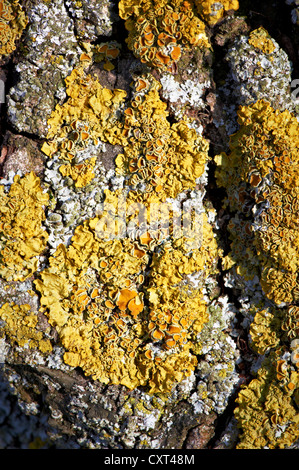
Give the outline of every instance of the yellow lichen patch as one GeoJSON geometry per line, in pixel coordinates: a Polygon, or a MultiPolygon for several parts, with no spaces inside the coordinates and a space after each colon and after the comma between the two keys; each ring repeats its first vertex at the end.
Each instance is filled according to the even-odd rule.
{"type": "Polygon", "coordinates": [[[171,0],[165,1],[153,0],[137,2],[136,0],[121,0],[119,3],[119,13],[121,18],[126,20],[125,25],[129,33],[127,41],[128,46],[141,61],[155,67],[166,70],[171,70],[173,64],[179,60],[184,49],[189,49],[193,46],[204,48],[210,47],[209,41],[205,31],[205,25],[196,15],[196,11],[194,1],[178,0],[171,0]]]}
{"type": "MultiPolygon", "coordinates": [[[[42,147],[42,151],[50,158],[56,154],[63,163],[59,169],[62,176],[72,178],[76,187],[81,188],[89,184],[95,176],[94,168],[97,160],[95,157],[88,158],[91,152],[95,152],[105,141],[114,145],[122,143],[121,124],[116,117],[116,113],[119,109],[126,95],[124,90],[112,90],[102,87],[98,80],[85,72],[85,62],[81,60],[80,65],[65,79],[68,98],[62,106],[58,104],[48,120],[49,130],[47,140],[42,147]]],[[[89,56],[92,57],[92,51],[89,56]]]]}
{"type": "Polygon", "coordinates": [[[16,42],[20,37],[23,31],[26,26],[28,21],[19,3],[19,0],[0,0],[0,55],[6,55],[11,53],[15,50],[16,46],[16,42]]]}
{"type": "Polygon", "coordinates": [[[118,173],[128,176],[127,183],[134,189],[138,189],[139,185],[147,184],[143,190],[143,198],[148,202],[163,202],[168,197],[175,197],[186,189],[193,189],[196,183],[196,179],[202,175],[208,158],[208,143],[183,121],[171,125],[168,120],[167,106],[159,97],[159,85],[157,81],[148,77],[144,77],[143,81],[137,80],[136,89],[145,84],[140,92],[136,92],[131,104],[124,112],[123,136],[127,138],[123,140],[124,153],[119,155],[115,161],[118,173]]]}
{"type": "Polygon", "coordinates": [[[271,309],[273,310],[267,309],[258,310],[255,314],[254,320],[250,327],[250,334],[253,344],[253,349],[257,351],[258,353],[263,355],[271,349],[279,345],[280,339],[282,333],[281,329],[281,325],[283,316],[283,312],[278,309],[271,309]]]}
{"type": "Polygon", "coordinates": [[[274,45],[270,35],[269,34],[263,27],[260,27],[250,33],[248,41],[249,44],[259,49],[265,53],[267,54],[271,54],[275,49],[275,45],[274,45]]]}
{"type": "Polygon", "coordinates": [[[30,348],[38,348],[43,353],[50,353],[52,349],[50,340],[46,339],[42,331],[37,330],[38,316],[32,312],[30,307],[28,304],[20,305],[5,303],[0,309],[0,318],[4,325],[0,327],[0,333],[4,334],[9,340],[12,343],[17,343],[18,346],[23,347],[28,344],[30,348]]]}
{"type": "Polygon", "coordinates": [[[60,245],[49,261],[49,267],[43,271],[35,284],[41,295],[41,304],[52,326],[56,328],[65,351],[64,360],[68,365],[81,367],[86,374],[105,383],[122,384],[132,389],[138,386],[147,386],[152,393],[169,391],[175,383],[190,375],[197,361],[192,349],[203,324],[209,319],[201,288],[205,279],[213,271],[218,252],[212,230],[204,213],[200,215],[200,222],[193,213],[184,219],[184,230],[175,224],[175,217],[165,200],[187,191],[195,188],[196,180],[203,174],[208,158],[208,143],[184,121],[171,125],[167,118],[166,104],[159,98],[159,83],[148,74],[137,77],[132,101],[125,107],[122,103],[126,92],[104,89],[96,79],[86,74],[83,66],[78,66],[67,79],[68,100],[54,112],[49,121],[49,141],[42,148],[49,157],[57,152],[66,163],[59,170],[67,177],[78,166],[77,155],[90,139],[122,145],[123,153],[116,158],[117,173],[125,175],[124,188],[114,192],[104,190],[105,198],[102,211],[98,210],[98,217],[86,221],[77,228],[69,246],[60,245]],[[153,251],[164,252],[163,242],[168,239],[171,249],[157,261],[153,251]],[[190,279],[195,272],[199,276],[198,287],[192,287],[190,279]],[[195,236],[191,228],[193,221],[201,232],[195,236]],[[161,315],[168,319],[167,326],[161,315]]]}
{"type": "Polygon", "coordinates": [[[299,358],[298,324],[299,310],[295,305],[287,308],[281,309],[270,307],[256,310],[254,319],[250,327],[250,334],[252,341],[252,348],[258,353],[267,357],[264,361],[255,379],[247,386],[241,390],[237,399],[238,404],[235,413],[242,431],[238,448],[284,448],[290,446],[299,438],[299,420],[297,411],[299,386],[299,374],[298,370],[299,358]]]}
{"type": "Polygon", "coordinates": [[[50,267],[41,273],[41,279],[35,282],[42,295],[40,304],[47,308],[49,323],[56,327],[66,351],[64,358],[67,364],[82,367],[86,373],[107,383],[122,383],[133,389],[138,380],[134,364],[134,353],[142,335],[142,325],[139,316],[143,308],[142,295],[138,293],[138,276],[143,269],[144,261],[130,255],[131,246],[128,240],[100,241],[95,234],[95,229],[98,219],[92,219],[77,228],[71,244],[67,250],[61,244],[50,261],[50,267]],[[130,289],[126,289],[128,279],[130,279],[130,289]],[[130,302],[134,297],[136,308],[130,302]]]}
{"type": "Polygon", "coordinates": [[[75,187],[81,188],[87,185],[96,176],[93,170],[96,162],[96,157],[90,159],[86,160],[82,163],[74,165],[70,163],[60,166],[59,171],[64,177],[68,176],[72,178],[75,183],[75,187]]]}
{"type": "Polygon", "coordinates": [[[298,300],[298,279],[299,239],[298,235],[299,129],[298,121],[291,113],[275,111],[267,102],[260,100],[254,104],[240,107],[238,112],[240,128],[230,139],[230,151],[228,155],[224,153],[216,157],[217,168],[216,175],[218,183],[227,189],[227,203],[232,211],[237,211],[228,226],[233,239],[229,256],[235,263],[231,269],[246,280],[252,275],[259,277],[261,286],[266,297],[271,300],[271,306],[267,305],[252,309],[254,319],[250,327],[251,346],[259,354],[266,355],[266,359],[254,380],[239,393],[238,406],[235,413],[242,431],[239,448],[283,448],[293,444],[298,437],[298,414],[294,406],[298,398],[298,378],[297,363],[291,360],[296,357],[296,346],[290,342],[298,337],[298,309],[295,304],[298,300]]]}
{"type": "Polygon", "coordinates": [[[258,353],[266,356],[256,378],[240,391],[237,401],[238,405],[235,411],[237,419],[242,430],[239,448],[284,448],[293,444],[298,437],[299,421],[296,406],[298,406],[299,376],[298,369],[299,361],[299,339],[292,339],[298,335],[298,307],[293,306],[283,309],[269,307],[256,310],[254,319],[250,327],[250,334],[252,341],[252,348],[258,353]]]}
{"type": "Polygon", "coordinates": [[[238,0],[195,0],[195,4],[200,17],[210,25],[212,26],[222,19],[225,13],[226,12],[232,10],[239,10],[239,4],[238,0]]]}
{"type": "Polygon", "coordinates": [[[44,208],[48,203],[48,194],[44,193],[40,185],[40,179],[32,172],[22,178],[16,175],[7,195],[4,190],[4,186],[0,186],[0,276],[9,281],[24,280],[29,277],[37,270],[40,256],[46,248],[47,244],[48,236],[47,232],[42,228],[42,223],[45,218],[44,208]]]}
{"type": "MultiPolygon", "coordinates": [[[[239,114],[240,131],[231,136],[230,147],[232,152],[228,155],[223,153],[215,158],[218,168],[216,175],[219,184],[226,187],[228,195],[228,199],[231,209],[247,214],[248,208],[253,197],[258,213],[254,222],[249,222],[248,233],[252,233],[251,238],[257,254],[255,258],[259,261],[261,285],[266,295],[277,304],[297,302],[299,297],[298,275],[299,245],[298,223],[299,203],[299,125],[297,119],[289,111],[280,112],[276,111],[266,102],[262,100],[249,106],[240,107],[239,114]]],[[[251,247],[245,243],[235,255],[240,261],[246,248],[252,251],[251,247]]]]}
{"type": "Polygon", "coordinates": [[[68,100],[62,105],[57,105],[55,109],[48,120],[49,130],[47,138],[49,140],[43,145],[42,149],[46,155],[51,156],[56,152],[60,152],[60,158],[68,161],[73,159],[76,152],[87,147],[91,141],[96,146],[100,140],[114,144],[120,143],[120,132],[118,128],[115,124],[116,120],[116,114],[127,93],[123,90],[110,90],[101,86],[98,80],[85,73],[84,65],[83,63],[76,67],[66,79],[66,92],[68,96],[68,100]]]}
{"type": "Polygon", "coordinates": [[[237,447],[241,449],[276,448],[286,448],[292,445],[298,438],[299,417],[295,403],[292,399],[299,387],[298,373],[291,373],[292,380],[291,387],[282,387],[280,383],[280,377],[277,379],[277,368],[284,373],[284,369],[281,364],[275,363],[273,353],[263,364],[259,371],[256,378],[252,380],[248,386],[243,387],[238,396],[237,401],[238,406],[235,410],[235,414],[242,429],[241,440],[237,447]]]}
{"type": "Polygon", "coordinates": [[[293,305],[288,308],[283,321],[282,326],[281,325],[282,330],[287,332],[287,335],[290,340],[296,339],[299,335],[299,307],[293,305]]]}
{"type": "Polygon", "coordinates": [[[183,238],[163,245],[159,252],[154,254],[152,261],[148,293],[150,310],[148,327],[152,338],[154,342],[160,341],[166,350],[171,349],[187,342],[199,332],[208,320],[208,315],[202,292],[200,288],[195,289],[186,283],[186,278],[194,273],[202,272],[202,280],[212,272],[213,261],[217,258],[218,252],[216,243],[210,226],[204,216],[202,230],[203,238],[201,247],[187,252],[185,248],[185,244],[183,238]]]}
{"type": "MultiPolygon", "coordinates": [[[[137,238],[106,239],[98,236],[103,233],[99,228],[101,219],[97,217],[76,228],[69,248],[60,245],[49,261],[49,267],[43,271],[35,284],[41,295],[41,304],[44,308],[50,324],[57,329],[65,351],[64,360],[68,365],[82,367],[85,373],[105,383],[121,384],[131,389],[141,385],[147,385],[152,393],[169,391],[175,382],[180,381],[191,373],[197,362],[192,352],[192,343],[208,318],[207,310],[201,290],[188,286],[187,277],[195,272],[201,272],[203,279],[212,272],[217,254],[217,246],[210,227],[205,218],[203,232],[204,243],[201,248],[187,254],[182,240],[178,240],[149,264],[151,251],[149,246],[150,234],[143,235],[142,241],[137,238]],[[145,284],[144,271],[151,268],[150,287],[145,284]],[[135,250],[136,244],[145,252],[142,257],[135,250]],[[157,333],[153,332],[151,325],[154,321],[157,333]],[[147,297],[150,309],[144,305],[147,297]],[[163,331],[164,336],[159,336],[158,330],[163,331]]],[[[111,201],[113,196],[107,193],[111,201]]]]}
{"type": "Polygon", "coordinates": [[[147,75],[136,78],[136,89],[133,99],[124,111],[122,118],[116,118],[116,111],[120,109],[126,93],[122,90],[110,90],[102,87],[98,80],[84,73],[84,66],[78,66],[66,80],[69,98],[62,106],[58,105],[48,121],[49,126],[48,141],[41,148],[48,157],[57,153],[65,163],[60,170],[62,174],[70,176],[81,186],[89,182],[92,176],[91,159],[86,162],[76,161],[82,149],[87,149],[91,142],[96,146],[100,141],[123,145],[124,153],[117,156],[115,163],[117,172],[126,176],[126,185],[131,187],[136,192],[131,194],[132,199],[150,202],[163,202],[168,197],[176,197],[178,193],[195,187],[197,178],[202,175],[208,160],[208,142],[184,121],[172,124],[168,120],[167,105],[160,99],[158,91],[160,86],[156,80],[147,75]],[[84,171],[81,178],[79,169],[82,163],[84,171]]]}

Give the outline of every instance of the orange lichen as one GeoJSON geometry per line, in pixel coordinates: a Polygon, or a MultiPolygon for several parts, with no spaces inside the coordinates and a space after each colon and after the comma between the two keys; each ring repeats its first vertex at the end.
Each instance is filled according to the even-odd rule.
{"type": "Polygon", "coordinates": [[[248,43],[253,46],[261,50],[265,53],[267,54],[271,54],[275,49],[275,45],[274,45],[270,35],[269,34],[263,27],[261,27],[251,32],[248,39],[248,43]]]}
{"type": "Polygon", "coordinates": [[[212,26],[222,19],[225,13],[231,10],[238,10],[239,6],[238,0],[195,0],[195,4],[198,12],[202,19],[212,26]]]}
{"type": "Polygon", "coordinates": [[[48,194],[44,193],[40,185],[40,179],[32,172],[22,178],[16,175],[8,193],[5,193],[4,186],[0,186],[0,259],[1,263],[0,270],[0,276],[9,281],[24,280],[29,277],[37,270],[39,262],[39,257],[45,250],[47,246],[48,234],[42,227],[42,223],[45,219],[44,208],[48,203],[49,198],[48,194]]]}
{"type": "Polygon", "coordinates": [[[26,26],[28,21],[19,3],[19,0],[0,0],[0,55],[6,55],[11,53],[15,50],[16,46],[16,42],[20,37],[23,31],[26,26]]]}
{"type": "Polygon", "coordinates": [[[151,66],[166,70],[172,70],[172,65],[178,61],[182,54],[183,50],[198,46],[202,48],[210,47],[204,24],[196,15],[194,1],[178,0],[159,1],[155,0],[137,2],[136,0],[121,0],[119,4],[119,13],[121,18],[126,20],[125,25],[129,33],[127,41],[129,47],[140,60],[145,63],[149,63],[151,66]]]}
{"type": "Polygon", "coordinates": [[[121,45],[115,41],[110,41],[112,42],[101,43],[93,47],[93,57],[95,62],[100,62],[104,60],[105,60],[105,63],[103,67],[106,70],[112,70],[115,68],[112,62],[111,61],[117,58],[120,52],[121,45]]]}

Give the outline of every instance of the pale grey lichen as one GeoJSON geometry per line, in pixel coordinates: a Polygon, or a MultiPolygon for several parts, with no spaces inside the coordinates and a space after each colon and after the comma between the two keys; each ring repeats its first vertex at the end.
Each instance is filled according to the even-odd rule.
{"type": "Polygon", "coordinates": [[[285,3],[292,6],[291,15],[291,17],[292,23],[299,26],[299,1],[297,0],[285,0],[285,3]]]}
{"type": "Polygon", "coordinates": [[[237,122],[237,111],[240,105],[247,105],[255,102],[260,99],[264,99],[270,103],[275,109],[282,110],[287,109],[292,112],[294,111],[294,103],[290,91],[292,67],[291,63],[286,53],[273,38],[270,39],[275,49],[270,53],[265,52],[260,48],[256,47],[249,42],[250,36],[243,36],[237,38],[229,50],[224,59],[230,68],[224,84],[218,88],[217,93],[223,103],[223,115],[222,119],[214,120],[215,125],[225,128],[226,134],[230,135],[236,131],[238,127],[237,122]]]}
{"type": "Polygon", "coordinates": [[[70,14],[74,21],[76,30],[76,34],[80,40],[95,41],[100,36],[111,36],[113,31],[113,24],[118,17],[115,6],[115,2],[111,0],[101,0],[100,2],[96,0],[81,0],[80,2],[73,0],[66,0],[66,5],[70,14]]]}
{"type": "Polygon", "coordinates": [[[240,355],[233,338],[236,310],[234,306],[229,302],[227,297],[219,297],[218,299],[210,303],[209,311],[210,315],[209,321],[205,324],[201,332],[198,336],[202,345],[200,353],[201,357],[196,370],[197,384],[195,392],[191,394],[189,399],[194,407],[194,411],[209,414],[212,410],[220,414],[224,411],[228,403],[229,398],[239,384],[239,375],[236,369],[236,365],[240,359],[240,355]],[[231,336],[227,334],[226,329],[232,330],[231,336]]]}
{"type": "Polygon", "coordinates": [[[59,169],[63,162],[59,159],[59,155],[55,156],[47,162],[47,167],[44,178],[49,190],[53,197],[51,206],[48,211],[45,223],[49,234],[49,244],[51,248],[51,253],[61,243],[68,245],[76,227],[86,219],[94,217],[102,212],[103,208],[104,192],[105,189],[122,187],[122,178],[117,177],[112,169],[105,171],[100,157],[101,153],[101,149],[90,146],[83,155],[80,157],[76,154],[77,163],[84,161],[84,159],[94,155],[99,156],[93,169],[95,176],[90,183],[81,188],[75,186],[75,182],[69,177],[63,177],[59,169]]]}
{"type": "Polygon", "coordinates": [[[54,0],[50,2],[41,2],[33,0],[27,12],[29,23],[24,39],[24,46],[26,50],[21,61],[15,67],[16,82],[9,91],[7,99],[8,109],[8,118],[11,124],[20,132],[26,132],[45,138],[47,134],[47,120],[59,99],[64,99],[64,79],[71,71],[79,59],[81,52],[74,33],[74,25],[65,7],[63,0],[54,0]]]}
{"type": "Polygon", "coordinates": [[[200,81],[191,77],[181,82],[177,81],[174,76],[169,73],[164,73],[160,79],[162,87],[161,92],[163,98],[168,101],[171,110],[177,119],[181,119],[183,117],[185,109],[191,109],[200,110],[204,108],[205,104],[203,99],[205,93],[211,86],[210,80],[200,81]]]}

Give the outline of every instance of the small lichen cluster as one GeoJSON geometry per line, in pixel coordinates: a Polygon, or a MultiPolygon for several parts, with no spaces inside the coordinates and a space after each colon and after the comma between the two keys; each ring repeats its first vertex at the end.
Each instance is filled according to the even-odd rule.
{"type": "Polygon", "coordinates": [[[21,37],[22,33],[26,26],[28,21],[24,12],[22,8],[19,3],[19,0],[15,0],[11,1],[7,0],[1,0],[0,3],[0,55],[6,55],[10,54],[15,50],[16,46],[16,41],[21,37]]]}
{"type": "Polygon", "coordinates": [[[40,183],[40,179],[32,172],[22,178],[16,174],[14,181],[6,195],[4,186],[0,184],[0,212],[1,216],[0,229],[0,273],[1,277],[8,281],[23,281],[30,276],[38,269],[39,263],[39,258],[45,250],[47,246],[48,235],[42,225],[45,218],[44,210],[48,203],[49,195],[43,192],[40,183]]]}
{"type": "Polygon", "coordinates": [[[194,189],[197,180],[204,172],[208,157],[208,144],[205,139],[189,126],[187,122],[182,120],[171,125],[168,120],[167,106],[159,96],[159,83],[155,80],[151,80],[145,76],[136,79],[134,96],[130,106],[124,110],[123,136],[127,139],[122,144],[125,151],[117,156],[116,163],[118,174],[126,176],[126,184],[137,190],[141,188],[142,200],[148,204],[152,202],[163,202],[168,198],[176,198],[178,194],[187,189],[194,189]]]}
{"type": "Polygon", "coordinates": [[[47,354],[51,352],[52,348],[50,340],[46,338],[43,332],[37,329],[38,321],[38,316],[31,311],[30,305],[26,304],[21,305],[5,303],[0,309],[0,334],[3,334],[9,338],[10,343],[17,343],[18,346],[22,348],[27,345],[32,349],[38,349],[43,353],[47,354]]]}
{"type": "Polygon", "coordinates": [[[205,31],[205,25],[197,15],[195,5],[193,1],[178,0],[164,0],[160,1],[156,0],[143,1],[129,0],[122,0],[119,4],[119,13],[121,18],[125,20],[125,25],[129,33],[127,41],[128,46],[141,61],[162,70],[172,70],[172,66],[179,60],[184,50],[193,47],[205,48],[210,47],[209,41],[205,31]]]}
{"type": "Polygon", "coordinates": [[[276,47],[276,46],[269,34],[263,27],[261,27],[256,30],[252,31],[249,36],[248,43],[249,44],[259,49],[266,54],[271,54],[275,51],[276,47]]]}
{"type": "Polygon", "coordinates": [[[239,4],[238,0],[221,0],[217,1],[213,0],[195,0],[195,4],[198,12],[202,19],[212,26],[216,24],[220,20],[222,19],[225,13],[229,11],[234,10],[234,11],[239,9],[239,4]]]}
{"type": "Polygon", "coordinates": [[[113,65],[112,61],[116,59],[119,55],[121,47],[121,44],[115,41],[109,41],[111,42],[101,43],[99,44],[94,47],[94,61],[97,63],[102,61],[105,60],[105,62],[103,66],[103,69],[109,71],[114,70],[115,66],[113,65]]]}

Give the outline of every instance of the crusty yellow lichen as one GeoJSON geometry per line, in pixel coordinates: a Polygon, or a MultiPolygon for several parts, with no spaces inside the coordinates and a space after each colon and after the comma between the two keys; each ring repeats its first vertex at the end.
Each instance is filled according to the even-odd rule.
{"type": "Polygon", "coordinates": [[[48,203],[49,195],[43,192],[40,183],[40,179],[32,172],[22,177],[16,175],[8,193],[5,193],[4,186],[0,185],[0,276],[8,281],[22,281],[29,277],[38,269],[39,257],[45,250],[47,246],[48,234],[42,227],[42,223],[45,219],[44,208],[48,203]]]}
{"type": "Polygon", "coordinates": [[[49,129],[46,142],[42,145],[42,150],[47,156],[52,157],[57,154],[62,163],[60,170],[63,176],[68,176],[72,178],[76,187],[80,188],[87,185],[95,176],[93,170],[97,158],[81,158],[82,151],[88,152],[88,146],[98,147],[101,141],[113,144],[121,143],[120,126],[117,121],[116,114],[127,93],[123,90],[110,90],[101,86],[98,80],[85,72],[85,68],[89,65],[93,54],[90,52],[86,60],[82,59],[80,63],[65,80],[68,99],[63,105],[57,105],[48,121],[49,129]]]}
{"type": "Polygon", "coordinates": [[[81,367],[86,374],[105,383],[121,384],[131,389],[146,384],[151,392],[165,392],[192,372],[197,362],[196,357],[192,353],[192,342],[208,318],[206,307],[201,290],[186,285],[186,277],[196,271],[201,272],[204,279],[211,271],[217,256],[217,246],[208,222],[203,217],[203,233],[204,241],[201,247],[191,253],[185,252],[184,243],[178,239],[175,244],[165,246],[159,257],[155,256],[151,262],[152,253],[149,242],[149,234],[142,234],[137,238],[106,239],[97,237],[101,230],[101,218],[97,217],[87,221],[76,229],[71,245],[67,248],[61,244],[49,262],[49,267],[42,272],[35,284],[41,295],[41,303],[50,322],[57,330],[65,350],[64,359],[68,365],[81,367]],[[150,286],[146,287],[145,270],[150,269],[150,286]]]}
{"type": "MultiPolygon", "coordinates": [[[[240,129],[236,134],[232,135],[230,143],[231,152],[228,156],[224,153],[216,157],[217,168],[216,175],[219,184],[226,187],[230,208],[246,215],[252,198],[259,210],[254,222],[247,220],[247,230],[251,235],[256,252],[256,258],[259,262],[261,285],[268,298],[278,304],[296,302],[299,298],[298,278],[299,242],[298,224],[299,202],[299,124],[296,118],[288,111],[281,112],[275,111],[264,99],[257,102],[249,106],[242,106],[238,112],[240,129]]],[[[241,240],[238,252],[232,253],[239,262],[246,265],[244,257],[244,248],[252,251],[249,245],[243,244],[241,240]]]]}
{"type": "Polygon", "coordinates": [[[94,168],[96,161],[96,157],[92,157],[94,158],[87,159],[83,162],[78,164],[74,164],[68,163],[60,166],[59,169],[60,173],[65,177],[70,177],[74,180],[75,187],[81,188],[89,184],[95,176],[94,168]]]}
{"type": "Polygon", "coordinates": [[[183,121],[173,124],[169,123],[166,105],[159,97],[159,83],[147,74],[134,79],[133,97],[130,103],[124,104],[125,92],[121,90],[112,91],[102,87],[98,80],[85,72],[85,65],[100,52],[87,50],[79,65],[67,79],[68,100],[61,106],[57,106],[49,121],[48,141],[42,149],[50,158],[57,152],[63,163],[60,168],[61,175],[73,178],[75,185],[85,185],[87,176],[91,176],[92,167],[78,169],[77,155],[90,139],[96,146],[98,141],[121,145],[124,152],[116,157],[116,172],[125,176],[124,189],[113,192],[106,190],[102,213],[77,227],[69,248],[60,245],[35,284],[41,295],[41,304],[52,326],[56,328],[65,351],[64,360],[68,365],[81,367],[86,374],[105,383],[122,384],[131,389],[141,385],[146,386],[152,392],[168,392],[175,382],[179,382],[194,370],[197,360],[192,351],[198,334],[208,318],[202,291],[203,281],[214,270],[218,252],[212,229],[205,214],[185,214],[184,228],[174,222],[176,213],[165,202],[166,198],[175,198],[178,194],[195,188],[197,179],[203,174],[208,158],[208,143],[183,121]],[[200,274],[199,288],[194,288],[188,279],[195,272],[200,274]],[[201,231],[197,237],[190,229],[193,223],[201,231]]]}
{"type": "Polygon", "coordinates": [[[222,19],[225,13],[231,10],[239,10],[239,4],[238,0],[194,0],[195,5],[199,14],[201,18],[205,21],[211,26],[215,25],[219,21],[222,19]]]}
{"type": "Polygon", "coordinates": [[[20,37],[23,31],[26,26],[28,21],[25,14],[22,9],[19,3],[19,0],[0,0],[0,55],[6,55],[11,53],[15,50],[16,46],[16,42],[20,37]]]}
{"type": "Polygon", "coordinates": [[[197,16],[194,1],[178,0],[144,0],[140,1],[134,0],[121,0],[119,3],[119,13],[121,18],[125,20],[125,25],[129,33],[127,40],[128,46],[141,61],[155,67],[166,70],[172,70],[172,66],[179,60],[184,50],[193,47],[197,47],[205,48],[210,47],[209,41],[205,31],[205,25],[197,16]]]}
{"type": "Polygon", "coordinates": [[[193,189],[196,184],[196,179],[203,174],[208,158],[208,142],[203,138],[183,120],[171,125],[168,120],[168,113],[166,104],[160,99],[158,91],[160,86],[158,82],[145,75],[136,80],[134,98],[124,112],[123,135],[123,143],[124,153],[119,155],[116,160],[117,172],[128,177],[127,182],[133,189],[138,189],[139,185],[145,184],[143,191],[143,197],[148,203],[153,202],[164,201],[168,196],[173,198],[186,189],[193,189]]]}
{"type": "MultiPolygon", "coordinates": [[[[235,414],[242,431],[241,436],[241,440],[237,447],[241,449],[282,448],[286,448],[292,445],[299,438],[299,415],[297,410],[298,402],[298,394],[299,382],[298,371],[291,371],[292,381],[290,387],[282,387],[277,376],[282,367],[279,361],[275,362],[275,354],[273,353],[263,364],[259,370],[256,378],[251,381],[249,385],[244,387],[240,392],[236,401],[238,405],[235,410],[235,414]],[[293,398],[297,396],[297,405],[293,398]]],[[[289,368],[286,364],[285,370],[286,375],[289,368]]]]}
{"type": "Polygon", "coordinates": [[[212,260],[217,258],[217,251],[211,229],[206,220],[203,221],[204,243],[199,249],[193,250],[192,254],[187,254],[183,247],[183,240],[179,239],[163,245],[158,253],[154,253],[149,278],[149,287],[147,291],[149,302],[149,318],[148,329],[153,342],[161,341],[165,349],[170,349],[185,343],[191,332],[194,339],[208,320],[208,312],[200,290],[195,290],[186,285],[182,281],[191,274],[200,270],[203,274],[208,264],[212,265],[212,260]]]}
{"type": "Polygon", "coordinates": [[[270,54],[274,51],[276,47],[273,42],[269,33],[262,27],[259,28],[251,32],[248,39],[248,43],[256,48],[260,49],[260,50],[266,54],[270,54]]]}
{"type": "Polygon", "coordinates": [[[242,432],[240,438],[239,448],[285,448],[290,446],[299,438],[299,416],[297,410],[299,402],[299,351],[298,328],[299,308],[295,306],[282,309],[268,307],[257,311],[250,329],[253,349],[258,353],[266,356],[256,376],[248,386],[243,387],[238,396],[235,414],[242,432]]]}
{"type": "Polygon", "coordinates": [[[263,308],[265,309],[258,309],[255,313],[254,319],[251,325],[249,330],[251,338],[253,343],[252,346],[255,351],[262,355],[279,345],[280,339],[282,335],[281,325],[284,312],[278,309],[263,308]]]}
{"type": "Polygon", "coordinates": [[[264,99],[248,106],[241,106],[238,112],[240,128],[230,139],[230,153],[216,156],[217,169],[216,176],[217,182],[227,190],[227,206],[237,214],[231,219],[228,227],[232,237],[231,251],[225,265],[247,280],[252,275],[258,276],[266,298],[272,301],[250,308],[254,318],[250,326],[251,347],[259,354],[265,355],[265,359],[255,379],[239,393],[235,412],[241,431],[239,448],[284,448],[293,444],[299,436],[298,423],[298,388],[299,384],[297,355],[298,319],[298,308],[295,304],[299,298],[298,280],[299,238],[298,234],[299,126],[297,119],[289,111],[277,112],[264,99]]]}
{"type": "MultiPolygon", "coordinates": [[[[118,89],[112,90],[103,87],[98,80],[85,72],[85,68],[90,63],[91,59],[87,63],[81,62],[71,73],[65,80],[66,84],[67,101],[62,105],[57,105],[55,109],[48,120],[49,130],[47,138],[51,141],[43,145],[42,149],[47,155],[52,156],[59,147],[60,152],[64,154],[66,159],[71,159],[72,150],[74,145],[85,146],[90,139],[96,144],[98,139],[113,141],[112,131],[116,120],[116,112],[126,96],[126,91],[118,89]],[[72,146],[69,142],[74,142],[72,146]],[[53,137],[56,141],[52,142],[53,137]]],[[[117,136],[115,136],[115,143],[118,143],[117,136]]]]}
{"type": "Polygon", "coordinates": [[[50,340],[46,338],[44,333],[37,329],[38,321],[38,315],[32,312],[30,305],[26,304],[22,305],[18,305],[13,303],[9,304],[7,301],[0,309],[0,319],[1,323],[0,328],[0,334],[4,334],[9,339],[10,343],[17,343],[18,346],[23,347],[27,345],[31,348],[38,348],[41,352],[46,354],[52,352],[52,346],[50,340]]]}
{"type": "Polygon", "coordinates": [[[132,187],[131,199],[153,202],[165,201],[166,197],[175,197],[181,192],[195,187],[197,178],[203,174],[208,158],[208,142],[183,120],[173,124],[169,124],[167,106],[159,97],[159,82],[146,74],[136,79],[134,85],[134,96],[125,110],[122,107],[126,92],[122,90],[110,90],[102,87],[98,80],[85,73],[84,66],[80,64],[66,80],[68,99],[62,106],[58,105],[48,121],[49,127],[48,140],[42,147],[43,152],[50,157],[58,153],[60,159],[64,162],[59,171],[65,176],[70,176],[78,187],[86,186],[94,176],[93,170],[94,158],[76,162],[76,156],[92,142],[96,146],[100,141],[107,142],[113,145],[118,144],[123,147],[123,153],[118,155],[115,162],[117,174],[126,175],[126,185],[132,187]]]}

